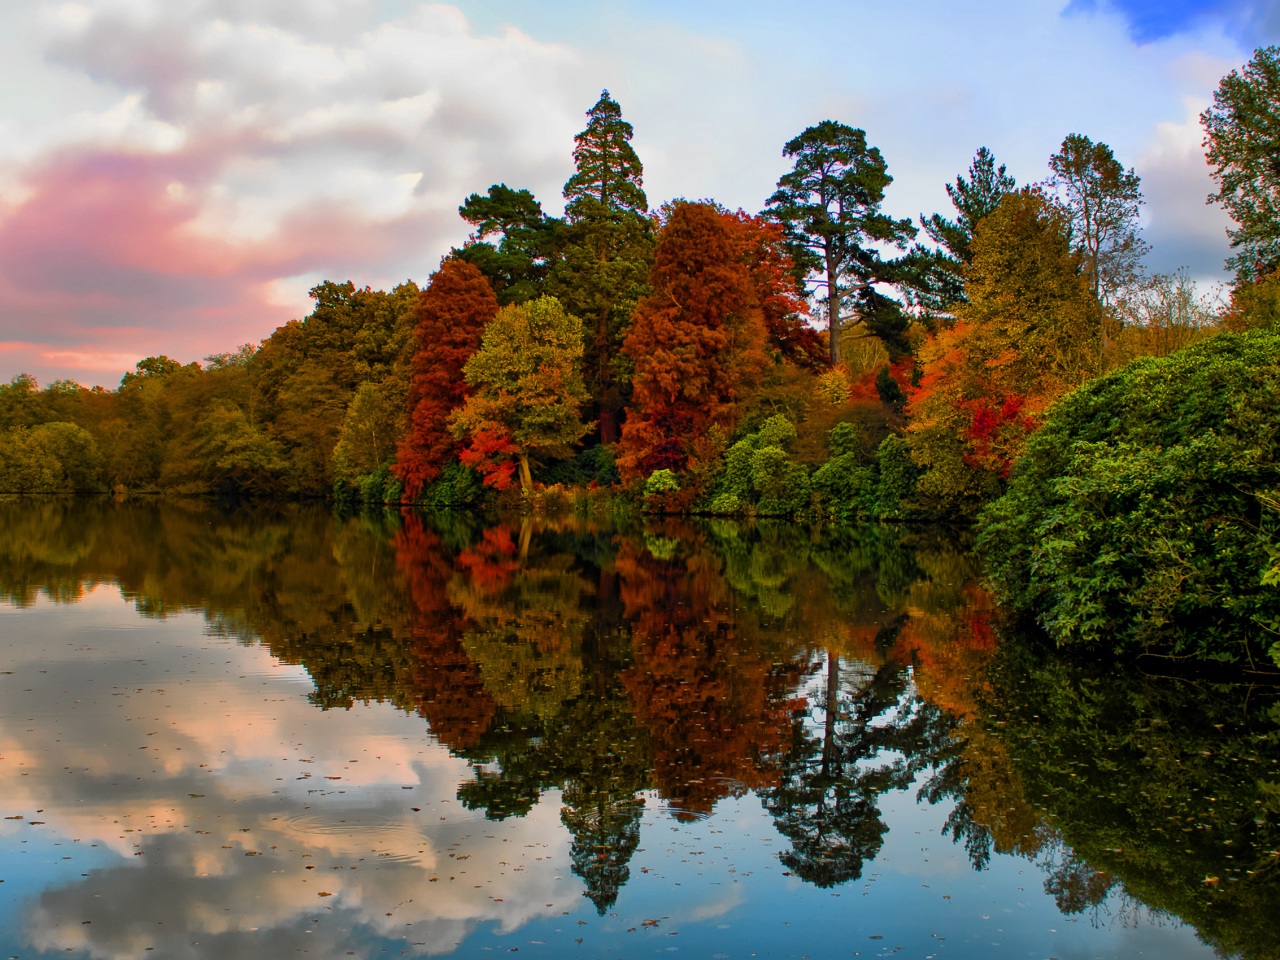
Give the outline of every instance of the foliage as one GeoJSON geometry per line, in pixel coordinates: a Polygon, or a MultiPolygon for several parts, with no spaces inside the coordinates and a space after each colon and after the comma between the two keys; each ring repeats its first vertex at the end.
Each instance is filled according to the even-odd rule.
{"type": "Polygon", "coordinates": [[[395,471],[404,484],[410,499],[416,498],[423,486],[435,480],[458,449],[457,443],[448,429],[447,418],[464,403],[471,391],[463,377],[463,368],[479,347],[484,328],[498,312],[498,302],[477,267],[453,257],[444,261],[412,307],[417,351],[413,354],[408,424],[397,453],[395,471]]]}
{"type": "Polygon", "coordinates": [[[1280,663],[1280,646],[1272,646],[1280,629],[1280,598],[1263,583],[1280,539],[1280,513],[1272,505],[1280,485],[1280,335],[1257,332],[1241,335],[1221,334],[1162,359],[1142,359],[1082,387],[1055,407],[1026,448],[1006,495],[982,514],[980,544],[1001,597],[1040,623],[1058,643],[1130,652],[1152,649],[1176,654],[1245,661],[1269,645],[1280,663]]]}
{"type": "Polygon", "coordinates": [[[616,463],[614,446],[606,445],[596,445],[582,450],[576,457],[545,466],[535,472],[535,480],[548,486],[559,484],[567,486],[594,487],[609,487],[617,485],[621,479],[616,463]]]}
{"type": "Polygon", "coordinates": [[[104,489],[101,458],[93,438],[85,429],[72,423],[52,422],[30,428],[17,426],[0,435],[0,493],[17,494],[34,494],[99,492],[104,489]]]}
{"type": "Polygon", "coordinates": [[[1132,168],[1126,171],[1115,158],[1110,147],[1080,134],[1071,134],[1064,139],[1059,153],[1049,159],[1052,176],[1048,184],[1065,195],[1064,203],[1070,215],[1072,242],[1081,254],[1081,263],[1096,299],[1107,305],[1113,305],[1121,291],[1138,275],[1138,264],[1150,247],[1139,237],[1138,216],[1143,203],[1139,178],[1132,168]]]}
{"type": "Polygon", "coordinates": [[[734,429],[739,405],[768,364],[763,350],[766,334],[757,292],[744,256],[736,218],[712,204],[677,202],[667,207],[649,281],[654,291],[638,303],[624,349],[635,365],[633,404],[623,431],[619,468],[624,479],[645,476],[657,468],[696,472],[720,452],[705,446],[715,427],[727,435],[734,429]]]}
{"type": "Polygon", "coordinates": [[[521,485],[526,492],[532,489],[530,458],[537,455],[561,457],[591,428],[579,417],[579,407],[587,398],[580,372],[582,341],[581,320],[565,311],[555,298],[543,297],[534,302],[503,307],[485,329],[479,348],[464,367],[465,381],[476,390],[448,421],[455,437],[471,437],[471,457],[484,445],[483,460],[492,462],[494,457],[516,456],[519,460],[521,485]]]}
{"type": "Polygon", "coordinates": [[[1026,189],[1006,195],[997,211],[980,223],[973,242],[973,258],[966,275],[967,303],[957,306],[957,324],[933,336],[919,352],[924,372],[907,408],[911,419],[908,440],[914,462],[923,470],[916,490],[934,509],[951,516],[972,514],[980,503],[996,494],[1025,441],[1049,404],[1097,370],[1101,311],[1079,269],[1079,256],[1071,250],[1066,213],[1036,190],[1026,189]]]}
{"type": "Polygon", "coordinates": [[[1214,105],[1199,116],[1205,132],[1206,157],[1218,189],[1208,201],[1222,203],[1237,225],[1227,233],[1236,252],[1227,262],[1243,280],[1253,280],[1274,271],[1280,264],[1280,170],[1274,161],[1280,139],[1280,48],[1270,46],[1258,49],[1243,71],[1232,71],[1222,79],[1214,96],[1214,105]]]}
{"type": "Polygon", "coordinates": [[[858,336],[879,336],[893,352],[905,350],[904,334],[907,324],[896,303],[877,293],[874,283],[897,279],[893,267],[882,260],[877,245],[902,246],[917,232],[909,220],[896,220],[880,212],[885,189],[893,180],[878,149],[867,145],[865,131],[828,120],[807,129],[784,146],[783,156],[796,159],[793,170],[783,175],[767,206],[767,213],[781,224],[790,243],[797,272],[803,275],[819,274],[826,288],[830,363],[838,365],[845,326],[860,328],[858,336]],[[848,317],[843,306],[845,286],[850,286],[857,309],[848,317]]]}
{"type": "Polygon", "coordinates": [[[415,350],[412,311],[420,290],[408,281],[389,293],[326,281],[310,291],[317,304],[310,317],[281,326],[265,341],[251,363],[256,375],[254,410],[244,415],[259,425],[282,447],[287,461],[286,488],[297,493],[322,494],[331,488],[333,477],[333,455],[351,399],[362,383],[376,383],[391,407],[402,410],[407,400],[411,359],[415,350]]]}
{"type": "Polygon", "coordinates": [[[765,420],[756,433],[749,434],[729,448],[726,453],[724,471],[709,494],[709,511],[719,514],[734,514],[748,511],[764,515],[797,515],[808,511],[810,504],[810,482],[808,469],[792,461],[787,450],[798,435],[795,426],[786,416],[779,414],[765,420]]]}
{"type": "Polygon", "coordinates": [[[346,479],[370,473],[389,460],[396,448],[396,441],[402,431],[403,409],[389,402],[386,392],[377,385],[367,382],[358,387],[349,404],[333,455],[335,476],[346,479]]]}
{"type": "Polygon", "coordinates": [[[575,137],[575,173],[565,185],[566,222],[559,232],[559,250],[546,290],[560,299],[566,310],[583,321],[583,379],[596,408],[602,443],[617,441],[617,423],[626,398],[629,372],[621,352],[636,301],[646,293],[646,279],[653,254],[653,225],[646,215],[648,204],[643,189],[643,167],[630,142],[633,127],[621,118],[621,107],[604,92],[588,114],[589,126],[575,137]]]}

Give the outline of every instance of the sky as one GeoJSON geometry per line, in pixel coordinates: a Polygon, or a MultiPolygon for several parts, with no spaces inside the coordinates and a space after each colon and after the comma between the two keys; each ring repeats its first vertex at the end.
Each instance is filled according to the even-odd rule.
{"type": "Polygon", "coordinates": [[[985,144],[1021,184],[1045,179],[1048,159],[1071,132],[1104,142],[1142,177],[1149,270],[1187,269],[1202,284],[1224,281],[1227,216],[1204,201],[1211,189],[1198,119],[1223,76],[1280,36],[1280,0],[986,0],[979,4],[940,0],[555,0],[462,0],[450,4],[410,0],[6,0],[0,7],[0,381],[21,373],[111,387],[142,357],[164,354],[185,363],[264,339],[280,324],[310,313],[309,288],[326,279],[385,289],[410,279],[424,285],[444,253],[468,237],[456,208],[466,196],[499,182],[530,189],[555,214],[585,113],[607,87],[633,126],[651,206],[681,196],[757,212],[788,168],[781,146],[809,126],[828,118],[865,129],[894,176],[883,208],[898,217],[951,211],[944,189],[985,144]]]}

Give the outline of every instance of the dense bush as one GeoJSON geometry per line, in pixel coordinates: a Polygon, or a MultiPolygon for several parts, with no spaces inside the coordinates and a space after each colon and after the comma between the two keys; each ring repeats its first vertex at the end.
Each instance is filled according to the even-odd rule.
{"type": "Polygon", "coordinates": [[[1087,644],[1119,651],[1155,650],[1241,661],[1267,646],[1280,663],[1280,594],[1274,585],[1280,541],[1280,334],[1253,331],[1242,335],[1223,334],[1161,359],[1140,359],[1075,391],[1054,408],[1016,465],[1007,493],[984,511],[979,522],[979,549],[985,554],[991,579],[1003,600],[1035,618],[1059,644],[1087,644]]]}

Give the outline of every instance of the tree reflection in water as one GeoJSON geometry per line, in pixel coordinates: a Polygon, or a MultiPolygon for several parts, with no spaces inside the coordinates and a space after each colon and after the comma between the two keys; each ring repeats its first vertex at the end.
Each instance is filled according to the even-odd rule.
{"type": "Polygon", "coordinates": [[[921,802],[952,804],[946,829],[979,870],[997,853],[1025,857],[1045,870],[1047,890],[1067,914],[1101,909],[1110,897],[1188,921],[1223,954],[1279,957],[1280,835],[1280,710],[1270,688],[1149,677],[1132,667],[1070,663],[1032,639],[998,633],[963,533],[923,527],[814,528],[767,522],[656,523],[627,530],[575,516],[482,523],[464,516],[375,513],[346,518],[303,507],[244,507],[225,512],[200,504],[40,500],[0,504],[0,596],[25,606],[41,595],[72,602],[92,583],[116,583],[144,617],[199,610],[213,630],[307,668],[320,710],[379,700],[423,717],[433,736],[472,766],[457,798],[493,820],[525,816],[548,790],[558,790],[573,870],[598,912],[606,914],[627,882],[646,810],[698,820],[724,799],[756,793],[787,844],[780,862],[801,880],[826,888],[851,881],[879,854],[887,828],[880,809],[886,794],[917,787],[921,802]]]}

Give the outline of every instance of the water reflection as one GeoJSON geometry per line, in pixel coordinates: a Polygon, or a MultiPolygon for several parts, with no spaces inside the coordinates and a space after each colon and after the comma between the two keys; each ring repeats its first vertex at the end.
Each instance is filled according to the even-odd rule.
{"type": "MultiPolygon", "coordinates": [[[[52,844],[77,844],[72,875],[44,872],[22,917],[25,941],[41,951],[87,948],[103,955],[202,955],[195,941],[229,956],[457,951],[488,920],[499,937],[525,928],[545,937],[616,934],[578,929],[575,902],[608,925],[627,889],[643,900],[659,875],[687,900],[694,884],[739,884],[760,871],[813,891],[870,890],[905,794],[936,807],[962,861],[984,871],[1002,856],[1035,865],[1057,910],[1188,919],[1225,954],[1277,956],[1269,919],[1277,890],[1277,711],[1263,691],[1210,688],[1074,667],[998,633],[963,533],[930,527],[809,528],[777,523],[658,523],[627,529],[577,517],[481,523],[470,517],[380,513],[340,518],[315,509],[43,500],[0,505],[0,597],[8,601],[5,691],[2,775],[11,863],[41,837],[42,863],[65,863],[52,844]],[[747,833],[709,842],[715,816],[753,803],[769,828],[763,861],[744,854],[747,833]],[[652,834],[656,816],[695,833],[683,857],[652,834]],[[125,594],[137,613],[110,622],[105,586],[125,594]],[[28,827],[37,810],[50,834],[28,827]]],[[[921,889],[917,916],[966,895],[921,889]]],[[[991,955],[991,936],[973,932],[973,956],[991,955]]],[[[734,909],[732,900],[703,902],[700,917],[734,909]]],[[[634,921],[616,936],[658,934],[634,921]]],[[[849,914],[847,924],[876,924],[877,917],[849,914]]]]}

